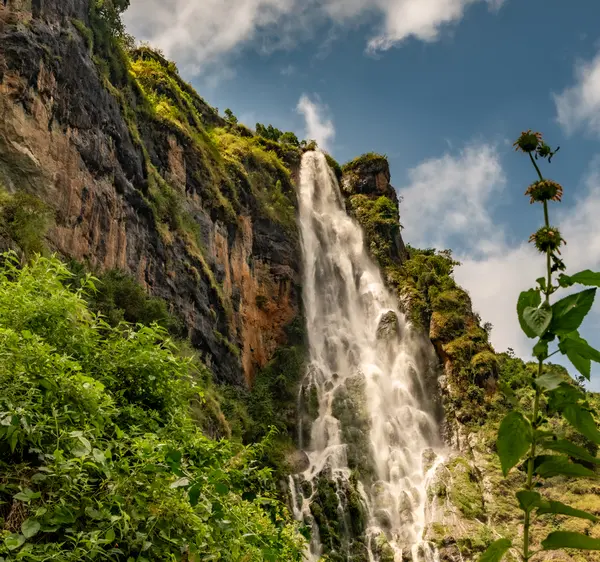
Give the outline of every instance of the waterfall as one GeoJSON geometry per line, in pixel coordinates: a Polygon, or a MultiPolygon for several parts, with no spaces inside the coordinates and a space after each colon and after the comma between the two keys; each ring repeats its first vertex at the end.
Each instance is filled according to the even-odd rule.
{"type": "Polygon", "coordinates": [[[339,186],[322,152],[308,152],[303,155],[299,191],[299,220],[302,242],[304,281],[303,294],[310,353],[309,364],[299,398],[300,423],[299,442],[308,454],[310,465],[306,471],[290,479],[295,516],[312,526],[313,532],[307,559],[317,561],[323,553],[325,546],[335,544],[337,560],[381,562],[435,562],[438,558],[435,549],[423,539],[427,516],[427,478],[436,468],[434,449],[439,447],[439,432],[436,421],[426,405],[427,392],[417,358],[424,345],[399,311],[397,300],[386,288],[379,270],[366,251],[361,227],[347,214],[339,186]],[[316,528],[327,510],[338,515],[325,535],[316,528]]]}

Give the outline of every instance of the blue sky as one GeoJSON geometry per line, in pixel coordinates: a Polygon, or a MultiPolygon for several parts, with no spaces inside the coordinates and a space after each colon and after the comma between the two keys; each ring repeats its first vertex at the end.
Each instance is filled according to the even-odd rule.
{"type": "MultiPolygon", "coordinates": [[[[133,0],[125,21],[135,36],[162,48],[207,101],[222,111],[228,107],[249,127],[260,121],[318,140],[342,163],[367,150],[386,154],[391,162],[392,182],[404,199],[400,209],[405,241],[418,246],[450,247],[463,264],[456,278],[470,291],[476,309],[495,326],[491,338],[499,352],[510,346],[526,358],[530,345],[518,331],[513,305],[520,290],[528,288],[544,265],[525,242],[542,219],[540,207],[530,206],[522,193],[535,176],[527,159],[512,150],[511,143],[523,129],[541,130],[549,143],[562,148],[546,172],[565,187],[564,203],[550,210],[568,242],[565,256],[571,271],[588,268],[600,269],[600,30],[600,2],[593,0],[344,0],[133,0]]],[[[600,301],[582,334],[600,347],[600,301]]],[[[600,390],[600,368],[595,371],[591,387],[600,390]]]]}

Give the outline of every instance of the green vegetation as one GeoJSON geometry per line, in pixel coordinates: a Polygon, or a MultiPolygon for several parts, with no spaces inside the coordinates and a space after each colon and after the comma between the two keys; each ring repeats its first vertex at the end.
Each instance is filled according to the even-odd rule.
{"type": "Polygon", "coordinates": [[[399,236],[401,228],[398,218],[398,205],[387,196],[381,196],[374,199],[362,194],[356,194],[349,197],[349,207],[355,217],[363,227],[371,254],[384,268],[393,265],[392,248],[395,240],[399,236]]]}
{"type": "Polygon", "coordinates": [[[259,139],[239,136],[225,130],[216,128],[212,132],[212,137],[220,152],[230,165],[230,170],[236,172],[238,183],[243,191],[250,192],[259,203],[261,213],[272,220],[281,224],[291,231],[295,231],[295,195],[290,172],[272,146],[263,147],[259,139]]]}
{"type": "Polygon", "coordinates": [[[113,327],[89,310],[85,293],[93,289],[93,278],[85,278],[80,289],[71,288],[72,274],[57,260],[37,257],[20,270],[15,256],[4,255],[0,275],[0,484],[0,555],[5,560],[60,561],[111,560],[119,561],[212,560],[301,560],[302,540],[284,507],[276,500],[276,483],[269,468],[259,468],[255,461],[271,448],[269,439],[247,448],[227,439],[216,442],[204,436],[193,415],[207,403],[201,385],[204,376],[195,361],[186,358],[158,325],[134,327],[124,322],[113,327]]]}
{"type": "Polygon", "coordinates": [[[288,144],[299,148],[301,144],[296,135],[292,132],[283,132],[271,125],[265,126],[259,123],[256,123],[256,135],[264,138],[265,139],[284,144],[288,144]]]}
{"type": "MultiPolygon", "coordinates": [[[[550,158],[556,153],[543,140],[541,134],[529,131],[523,133],[515,143],[516,149],[527,154],[539,178],[525,191],[533,203],[542,203],[545,224],[529,238],[546,260],[546,276],[537,279],[537,287],[521,293],[517,305],[517,311],[522,330],[530,339],[538,339],[532,351],[537,360],[537,369],[525,379],[534,398],[524,407],[515,408],[503,418],[498,429],[497,450],[504,477],[519,464],[526,477],[515,497],[522,512],[523,538],[514,542],[514,548],[523,562],[529,562],[542,552],[565,549],[600,550],[600,539],[583,532],[563,528],[553,529],[541,543],[541,549],[535,551],[537,523],[546,516],[565,516],[596,523],[600,518],[596,515],[555,500],[541,488],[548,479],[558,476],[569,478],[597,478],[600,461],[596,456],[600,438],[600,430],[594,417],[595,413],[585,392],[572,382],[565,380],[564,372],[545,369],[545,360],[559,352],[567,357],[584,378],[589,380],[592,361],[600,362],[600,353],[580,337],[578,330],[592,306],[597,288],[600,284],[600,274],[587,270],[570,276],[561,272],[556,280],[554,275],[567,269],[560,256],[560,246],[565,243],[558,229],[549,224],[549,201],[561,201],[563,189],[558,183],[544,179],[535,160],[550,158]],[[569,288],[577,284],[591,287],[551,303],[551,297],[562,288],[569,288]],[[558,428],[567,424],[580,436],[578,441],[568,440],[558,428]],[[591,442],[593,449],[580,446],[583,439],[591,442]],[[550,352],[550,344],[557,344],[557,350],[550,352]],[[555,418],[565,420],[557,425],[555,418]]],[[[480,560],[500,561],[513,545],[513,541],[503,537],[492,544],[480,560]]],[[[514,396],[510,390],[506,397],[514,396]]]]}
{"type": "Polygon", "coordinates": [[[367,521],[366,509],[357,490],[358,480],[354,473],[348,480],[337,478],[332,474],[322,474],[313,482],[314,494],[311,504],[311,511],[319,528],[320,539],[328,553],[326,560],[333,562],[360,562],[368,559],[367,549],[363,541],[367,521]],[[340,503],[343,509],[340,511],[340,503]]]}
{"type": "Polygon", "coordinates": [[[329,154],[325,152],[325,157],[328,164],[333,171],[338,183],[341,183],[343,175],[342,169],[338,162],[329,154]]]}
{"type": "Polygon", "coordinates": [[[306,367],[306,337],[303,317],[299,316],[286,327],[286,345],[279,346],[271,361],[257,373],[252,389],[229,386],[221,386],[217,389],[220,394],[219,402],[225,416],[230,424],[232,435],[246,443],[253,443],[262,440],[274,430],[277,434],[271,435],[273,445],[270,450],[266,450],[262,462],[271,467],[281,476],[286,476],[290,469],[286,464],[286,453],[293,451],[297,427],[297,416],[296,412],[298,389],[306,367]]]}
{"type": "Polygon", "coordinates": [[[343,174],[350,174],[360,172],[365,172],[382,169],[387,169],[389,165],[386,156],[371,152],[362,155],[345,164],[342,168],[343,174]]]}
{"type": "Polygon", "coordinates": [[[496,357],[490,344],[488,331],[481,327],[480,317],[473,313],[471,301],[467,293],[457,285],[453,277],[454,268],[459,264],[453,259],[450,251],[419,250],[407,247],[409,258],[400,266],[389,266],[387,271],[390,284],[396,287],[401,296],[405,300],[408,316],[413,324],[428,333],[439,355],[444,362],[449,384],[446,408],[447,413],[464,423],[482,424],[486,419],[479,414],[489,406],[485,395],[494,389],[499,369],[496,357]]]}
{"type": "MultiPolygon", "coordinates": [[[[148,326],[156,324],[165,329],[174,336],[179,335],[182,330],[181,323],[169,313],[167,305],[163,299],[149,296],[144,288],[130,275],[120,270],[110,270],[104,273],[99,274],[92,290],[88,290],[84,295],[90,309],[101,315],[106,322],[115,327],[124,322],[132,324],[142,324],[148,326]]],[[[85,268],[82,264],[73,261],[68,265],[74,276],[70,281],[71,286],[78,288],[86,280],[88,275],[85,268]]]]}
{"type": "Polygon", "coordinates": [[[48,230],[52,226],[54,217],[53,212],[38,198],[25,192],[19,191],[13,194],[9,194],[0,188],[0,239],[15,243],[26,258],[36,253],[43,253],[45,249],[44,238],[48,230]]]}

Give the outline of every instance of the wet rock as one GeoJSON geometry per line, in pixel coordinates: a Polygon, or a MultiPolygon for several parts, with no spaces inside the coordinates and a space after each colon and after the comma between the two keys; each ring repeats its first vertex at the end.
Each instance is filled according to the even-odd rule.
{"type": "Polygon", "coordinates": [[[286,464],[289,469],[290,474],[296,474],[304,472],[308,469],[310,465],[310,461],[308,456],[305,451],[296,449],[286,455],[286,459],[285,460],[286,464]]]}
{"type": "Polygon", "coordinates": [[[431,448],[427,448],[422,454],[423,471],[428,472],[432,467],[438,457],[434,450],[431,448]]]}
{"type": "Polygon", "coordinates": [[[370,439],[370,418],[366,404],[365,388],[366,380],[362,372],[348,378],[337,388],[332,404],[332,412],[334,416],[340,423],[343,442],[347,444],[347,452],[348,466],[358,471],[364,477],[370,476],[374,473],[373,458],[370,439]]]}
{"type": "Polygon", "coordinates": [[[378,509],[374,514],[374,518],[377,522],[378,526],[385,531],[391,531],[392,523],[390,514],[387,510],[383,509],[378,509]]]}
{"type": "Polygon", "coordinates": [[[382,316],[377,329],[376,336],[378,340],[389,341],[399,337],[400,333],[400,326],[398,318],[395,312],[389,311],[382,316]]]}

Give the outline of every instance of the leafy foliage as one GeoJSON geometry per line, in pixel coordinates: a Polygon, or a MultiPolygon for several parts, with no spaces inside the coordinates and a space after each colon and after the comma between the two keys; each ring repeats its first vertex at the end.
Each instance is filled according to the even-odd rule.
{"type": "MultiPolygon", "coordinates": [[[[123,321],[133,324],[141,324],[149,326],[155,323],[166,329],[173,335],[178,335],[182,332],[180,322],[170,314],[166,302],[160,298],[149,296],[144,288],[130,275],[117,269],[98,274],[93,290],[86,291],[85,297],[91,310],[102,315],[111,326],[116,327],[123,321]]],[[[76,288],[87,279],[87,273],[85,267],[78,262],[72,261],[68,266],[75,276],[68,282],[76,288]]]]}
{"type": "MultiPolygon", "coordinates": [[[[582,477],[596,478],[599,461],[596,456],[576,443],[557,435],[549,418],[544,415],[544,403],[548,403],[548,412],[559,414],[573,429],[595,445],[600,444],[600,432],[585,392],[559,372],[546,371],[544,363],[550,356],[559,352],[567,356],[575,367],[588,380],[592,361],[600,362],[600,352],[594,349],[579,335],[578,330],[593,304],[600,275],[587,270],[570,277],[564,274],[559,275],[556,285],[552,275],[558,271],[565,271],[566,267],[560,256],[559,246],[564,242],[556,229],[550,227],[548,201],[561,201],[562,187],[554,182],[548,186],[536,162],[538,157],[550,159],[555,153],[543,142],[541,134],[525,131],[515,144],[518,150],[527,153],[540,180],[526,191],[532,201],[543,204],[545,226],[529,239],[546,258],[547,275],[537,280],[537,287],[522,292],[517,302],[517,314],[522,328],[527,337],[537,339],[532,353],[538,360],[537,367],[525,380],[533,392],[531,411],[527,415],[517,410],[512,411],[501,421],[497,441],[497,450],[505,477],[522,459],[526,476],[525,487],[516,494],[523,513],[523,544],[519,554],[523,561],[527,562],[535,556],[531,548],[533,531],[532,512],[539,516],[557,514],[594,521],[599,519],[594,515],[559,502],[546,500],[536,489],[542,485],[543,480],[558,476],[570,478],[582,477]],[[551,304],[551,297],[562,288],[571,286],[577,283],[594,287],[570,295],[551,304]],[[557,349],[550,354],[550,344],[556,345],[557,349]]],[[[589,550],[600,550],[600,541],[581,533],[568,531],[553,531],[542,542],[543,551],[570,548],[589,550]]],[[[480,560],[488,560],[492,554],[493,544],[480,560]]]]}
{"type": "Polygon", "coordinates": [[[349,198],[350,207],[359,222],[363,226],[372,255],[380,262],[388,264],[392,263],[391,250],[394,239],[398,237],[401,227],[398,218],[398,207],[388,196],[381,196],[375,199],[370,198],[362,194],[356,194],[349,198]]]}
{"type": "Polygon", "coordinates": [[[301,144],[297,136],[292,132],[284,132],[270,125],[266,126],[260,123],[256,123],[256,135],[268,140],[284,144],[288,144],[299,148],[301,144]]]}
{"type": "Polygon", "coordinates": [[[379,169],[383,169],[388,167],[387,156],[371,152],[360,156],[343,165],[342,169],[344,174],[346,174],[361,171],[365,171],[379,169]]]}
{"type": "Polygon", "coordinates": [[[41,200],[30,194],[20,191],[13,194],[9,194],[0,189],[0,237],[16,243],[26,258],[36,253],[43,253],[45,250],[44,237],[53,222],[53,213],[41,200]]]}
{"type": "Polygon", "coordinates": [[[271,471],[254,463],[270,447],[268,439],[247,449],[229,440],[210,441],[193,422],[189,404],[205,402],[194,363],[182,358],[162,327],[155,325],[135,328],[123,322],[114,328],[90,311],[84,297],[93,287],[94,279],[88,277],[79,290],[68,286],[72,275],[58,260],[37,257],[20,270],[14,257],[5,254],[0,273],[0,518],[4,531],[0,545],[0,555],[7,561],[172,560],[301,560],[302,540],[286,511],[276,499],[276,488],[271,471]]]}

